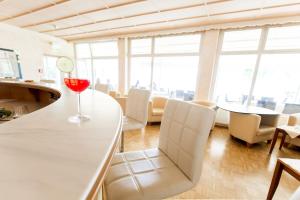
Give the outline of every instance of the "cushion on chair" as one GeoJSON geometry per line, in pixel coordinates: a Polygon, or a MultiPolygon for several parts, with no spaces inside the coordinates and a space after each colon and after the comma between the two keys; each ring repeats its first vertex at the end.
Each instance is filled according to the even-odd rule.
{"type": "Polygon", "coordinates": [[[152,113],[153,116],[162,116],[164,112],[164,109],[158,108],[153,108],[152,113]]]}
{"type": "Polygon", "coordinates": [[[109,200],[123,200],[150,199],[148,200],[156,199],[160,199],[180,193],[187,190],[193,186],[192,182],[187,178],[165,154],[158,149],[148,149],[150,150],[132,152],[120,154],[116,154],[112,162],[112,165],[108,174],[105,180],[105,186],[108,197],[109,200]]]}
{"type": "Polygon", "coordinates": [[[144,128],[144,124],[143,124],[140,122],[131,118],[124,116],[123,119],[123,126],[122,130],[124,131],[135,130],[144,128]]]}

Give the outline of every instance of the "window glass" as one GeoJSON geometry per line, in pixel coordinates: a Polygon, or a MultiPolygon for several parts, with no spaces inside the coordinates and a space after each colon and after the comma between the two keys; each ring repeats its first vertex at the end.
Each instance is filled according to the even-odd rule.
{"type": "Polygon", "coordinates": [[[267,40],[266,47],[267,50],[276,49],[300,49],[300,26],[290,26],[288,27],[282,27],[270,28],[268,32],[268,36],[267,40]]]}
{"type": "Polygon", "coordinates": [[[135,55],[142,54],[151,54],[151,38],[148,38],[144,39],[135,39],[131,40],[131,54],[135,55]]]}
{"type": "Polygon", "coordinates": [[[117,41],[104,41],[106,42],[101,42],[91,43],[92,56],[94,57],[107,56],[118,56],[118,48],[117,41]]]}
{"type": "Polygon", "coordinates": [[[172,36],[164,37],[159,37],[155,38],[155,52],[156,54],[165,53],[195,53],[199,52],[200,44],[200,34],[195,34],[191,35],[172,36]]]}
{"type": "Polygon", "coordinates": [[[43,79],[53,80],[57,83],[59,84],[61,83],[61,79],[60,72],[56,65],[57,57],[51,56],[44,56],[43,61],[43,79]]]}
{"type": "Polygon", "coordinates": [[[132,87],[145,88],[150,89],[151,75],[151,57],[134,57],[132,58],[131,59],[130,78],[130,86],[132,87]]]}
{"type": "Polygon", "coordinates": [[[77,67],[76,65],[77,73],[80,74],[81,74],[88,77],[89,80],[92,84],[92,80],[91,65],[91,59],[79,59],[81,60],[77,60],[77,67]]]}
{"type": "Polygon", "coordinates": [[[215,101],[221,103],[233,103],[246,104],[251,85],[254,70],[256,61],[256,55],[221,55],[220,57],[217,76],[216,81],[216,86],[214,96],[215,101]]]}
{"type": "Polygon", "coordinates": [[[282,111],[286,103],[293,104],[300,104],[300,81],[299,77],[300,71],[300,61],[299,54],[268,54],[262,56],[257,77],[253,94],[253,99],[251,103],[256,106],[268,108],[274,110],[282,111]]]}
{"type": "Polygon", "coordinates": [[[93,61],[94,73],[94,77],[96,81],[104,84],[108,84],[111,90],[113,89],[113,90],[117,89],[118,85],[118,59],[94,59],[93,61]]]}
{"type": "Polygon", "coordinates": [[[4,50],[0,50],[0,77],[20,77],[21,75],[21,73],[18,66],[18,63],[16,54],[13,52],[4,50]]]}
{"type": "Polygon", "coordinates": [[[223,43],[222,47],[222,51],[237,51],[252,50],[256,50],[258,49],[259,41],[261,33],[261,29],[254,29],[252,30],[230,31],[224,33],[223,43]]]}
{"type": "Polygon", "coordinates": [[[195,89],[196,83],[198,64],[199,63],[198,56],[178,56],[180,55],[172,57],[156,57],[154,61],[154,65],[153,78],[152,88],[153,94],[157,94],[187,100],[192,100],[194,96],[195,89]]]}
{"type": "Polygon", "coordinates": [[[76,44],[76,57],[79,58],[90,58],[91,56],[90,48],[88,43],[79,43],[81,44],[76,44]]]}

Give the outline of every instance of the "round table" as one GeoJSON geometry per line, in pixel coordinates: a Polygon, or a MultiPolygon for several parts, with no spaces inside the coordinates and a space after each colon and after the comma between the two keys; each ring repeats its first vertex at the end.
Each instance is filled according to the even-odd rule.
{"type": "Polygon", "coordinates": [[[218,104],[217,107],[230,112],[234,112],[238,113],[249,114],[268,115],[278,115],[281,114],[272,110],[260,107],[251,106],[247,106],[238,104],[218,104]]]}

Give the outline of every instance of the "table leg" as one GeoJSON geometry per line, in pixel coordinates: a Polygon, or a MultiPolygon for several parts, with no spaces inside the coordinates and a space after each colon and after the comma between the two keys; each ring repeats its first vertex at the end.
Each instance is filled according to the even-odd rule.
{"type": "Polygon", "coordinates": [[[283,167],[282,163],[277,160],[276,166],[274,172],[272,180],[268,193],[267,200],[272,200],[272,199],[277,188],[282,174],[283,168],[283,167]]]}
{"type": "Polygon", "coordinates": [[[278,137],[279,129],[276,129],[273,137],[270,149],[269,154],[271,154],[276,143],[278,137]]]}
{"type": "Polygon", "coordinates": [[[282,147],[285,141],[286,135],[286,133],[283,133],[283,134],[280,145],[279,149],[281,150],[282,147]]]}

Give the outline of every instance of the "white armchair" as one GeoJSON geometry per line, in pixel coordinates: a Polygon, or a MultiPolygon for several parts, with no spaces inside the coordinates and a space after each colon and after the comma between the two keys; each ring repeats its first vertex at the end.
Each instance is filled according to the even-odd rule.
{"type": "MultiPolygon", "coordinates": [[[[292,114],[289,116],[288,125],[291,126],[300,125],[300,113],[294,113],[296,114],[292,114]]],[[[285,141],[285,142],[296,146],[300,146],[300,139],[299,137],[293,138],[292,138],[288,135],[287,134],[285,141]]]]}
{"type": "Polygon", "coordinates": [[[153,98],[149,101],[148,110],[148,121],[149,123],[156,122],[161,122],[162,117],[164,112],[164,109],[168,99],[165,97],[161,97],[155,96],[157,97],[151,97],[153,98]]]}
{"type": "Polygon", "coordinates": [[[270,142],[271,141],[278,122],[278,116],[269,115],[265,115],[247,114],[238,113],[234,112],[230,112],[229,131],[230,135],[231,135],[246,142],[248,147],[255,143],[266,141],[270,142]]]}

